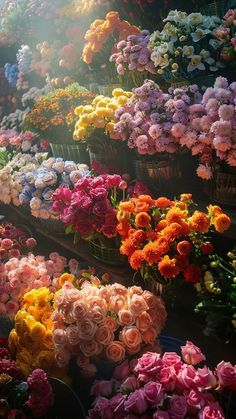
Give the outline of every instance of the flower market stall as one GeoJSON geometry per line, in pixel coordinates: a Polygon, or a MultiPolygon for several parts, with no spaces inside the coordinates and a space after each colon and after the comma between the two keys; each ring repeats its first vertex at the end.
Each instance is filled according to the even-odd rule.
{"type": "Polygon", "coordinates": [[[1,0],[0,5],[0,418],[93,419],[234,419],[236,415],[236,130],[236,1],[112,0],[57,0],[1,0]]]}

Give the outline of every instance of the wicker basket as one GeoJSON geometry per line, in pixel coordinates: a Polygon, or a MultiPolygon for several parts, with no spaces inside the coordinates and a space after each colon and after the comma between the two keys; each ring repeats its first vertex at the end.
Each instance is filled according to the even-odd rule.
{"type": "Polygon", "coordinates": [[[89,162],[89,157],[87,149],[87,145],[85,143],[77,144],[58,144],[50,143],[50,146],[52,151],[53,157],[62,157],[64,160],[68,160],[73,161],[77,163],[81,163],[88,164],[89,162]]]}
{"type": "Polygon", "coordinates": [[[60,220],[54,219],[40,219],[40,223],[43,229],[50,233],[55,234],[61,234],[61,235],[65,234],[65,226],[60,220]]]}
{"type": "Polygon", "coordinates": [[[215,172],[211,181],[204,181],[204,190],[207,196],[212,200],[216,202],[230,206],[236,207],[236,174],[227,173],[219,172],[215,172]]]}
{"type": "Polygon", "coordinates": [[[93,241],[89,241],[89,249],[92,255],[98,260],[104,263],[104,264],[117,266],[118,265],[125,265],[127,261],[125,256],[121,255],[118,248],[109,248],[101,246],[100,244],[93,241]]]}
{"type": "Polygon", "coordinates": [[[171,188],[171,190],[175,189],[175,183],[181,178],[181,173],[178,161],[151,161],[135,160],[134,162],[135,174],[137,179],[143,182],[151,189],[155,192],[164,191],[171,188]]]}

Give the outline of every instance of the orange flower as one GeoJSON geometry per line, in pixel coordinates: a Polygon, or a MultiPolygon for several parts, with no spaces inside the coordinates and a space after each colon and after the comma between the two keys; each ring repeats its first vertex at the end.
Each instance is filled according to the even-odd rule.
{"type": "Polygon", "coordinates": [[[140,269],[144,260],[145,260],[143,250],[136,250],[131,256],[129,259],[130,266],[135,270],[140,269]]]}
{"type": "Polygon", "coordinates": [[[179,269],[177,265],[176,264],[176,260],[174,259],[170,259],[168,255],[165,255],[158,264],[158,267],[159,271],[164,278],[168,279],[173,278],[177,276],[179,272],[179,269]]]}
{"type": "Polygon", "coordinates": [[[186,255],[190,253],[192,249],[191,243],[189,241],[185,240],[180,242],[177,244],[177,251],[178,251],[180,255],[186,255]]]}
{"type": "Polygon", "coordinates": [[[168,224],[174,223],[178,223],[182,221],[183,218],[186,218],[187,215],[185,211],[183,211],[179,208],[177,207],[173,207],[167,212],[166,216],[166,220],[168,224]]]}
{"type": "Polygon", "coordinates": [[[150,230],[146,232],[146,239],[149,241],[153,241],[157,240],[158,236],[158,235],[154,230],[150,230]]]}
{"type": "Polygon", "coordinates": [[[150,195],[139,195],[137,199],[139,200],[137,201],[148,203],[149,205],[153,205],[155,201],[154,201],[150,195]]]}
{"type": "Polygon", "coordinates": [[[141,212],[137,214],[135,218],[135,223],[137,227],[146,227],[150,224],[151,218],[146,212],[141,212]]]}
{"type": "Polygon", "coordinates": [[[210,221],[208,217],[205,213],[199,211],[195,211],[191,218],[189,220],[189,225],[192,230],[200,233],[204,233],[208,232],[210,225],[210,221]]]}
{"type": "Polygon", "coordinates": [[[119,13],[114,11],[109,11],[111,12],[107,13],[106,17],[106,21],[107,19],[108,21],[113,23],[113,25],[115,25],[119,23],[120,22],[119,13]]]}
{"type": "Polygon", "coordinates": [[[135,205],[135,213],[139,213],[141,212],[148,211],[150,207],[150,205],[148,203],[140,201],[137,201],[135,205]]]}
{"type": "Polygon", "coordinates": [[[139,243],[144,241],[146,238],[146,232],[142,230],[136,230],[133,232],[131,232],[130,236],[133,240],[135,243],[139,243]]]}
{"type": "Polygon", "coordinates": [[[169,241],[181,236],[183,234],[181,225],[177,223],[173,223],[171,224],[161,231],[161,235],[166,237],[169,241]]]}
{"type": "Polygon", "coordinates": [[[61,275],[59,279],[59,286],[61,287],[63,286],[65,282],[69,282],[73,283],[74,279],[74,275],[67,273],[65,273],[61,275]]]}
{"type": "Polygon", "coordinates": [[[157,241],[153,242],[151,242],[145,245],[143,249],[143,253],[146,261],[147,261],[150,266],[159,261],[161,255],[160,255],[158,247],[157,241]]]}
{"type": "Polygon", "coordinates": [[[228,230],[231,224],[231,220],[230,217],[223,213],[217,216],[213,219],[213,224],[217,232],[222,233],[227,230],[228,230]]]}
{"type": "Polygon", "coordinates": [[[133,203],[130,201],[122,201],[124,202],[120,202],[119,206],[119,210],[120,209],[124,211],[127,211],[133,213],[135,208],[133,203]]]}
{"type": "Polygon", "coordinates": [[[128,236],[130,225],[129,223],[118,223],[116,229],[118,233],[119,233],[122,238],[124,238],[128,237],[128,236]]]}
{"type": "Polygon", "coordinates": [[[188,282],[195,283],[199,282],[201,275],[201,270],[199,266],[194,264],[189,264],[186,268],[183,273],[185,281],[188,282]]]}
{"type": "Polygon", "coordinates": [[[162,236],[158,238],[157,241],[158,250],[161,255],[163,255],[169,251],[170,246],[169,242],[167,238],[163,236],[162,236]]]}
{"type": "Polygon", "coordinates": [[[137,247],[135,243],[132,238],[128,238],[123,241],[120,247],[120,253],[129,257],[131,256],[133,252],[137,249],[137,247]]]}
{"type": "Polygon", "coordinates": [[[184,236],[188,236],[190,231],[190,230],[189,226],[187,222],[182,220],[179,224],[181,226],[182,230],[182,235],[184,236]]]}
{"type": "Polygon", "coordinates": [[[215,205],[209,205],[207,208],[210,215],[210,216],[214,216],[212,217],[219,215],[223,213],[222,209],[219,206],[215,205]]]}
{"type": "Polygon", "coordinates": [[[180,200],[184,201],[188,201],[192,199],[192,194],[191,194],[184,193],[180,195],[180,200]]]}
{"type": "Polygon", "coordinates": [[[120,222],[124,222],[129,221],[130,217],[130,212],[121,210],[119,210],[117,214],[117,220],[120,222]]]}
{"type": "Polygon", "coordinates": [[[163,209],[161,208],[169,207],[173,205],[173,201],[170,200],[165,197],[159,197],[155,202],[155,204],[158,208],[163,209]]]}
{"type": "Polygon", "coordinates": [[[160,220],[162,221],[158,222],[155,228],[156,231],[159,232],[166,228],[167,226],[167,221],[165,220],[160,220]]]}

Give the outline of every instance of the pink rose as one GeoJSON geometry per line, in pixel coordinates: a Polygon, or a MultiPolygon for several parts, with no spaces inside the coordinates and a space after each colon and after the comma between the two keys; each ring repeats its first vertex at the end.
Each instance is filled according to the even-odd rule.
{"type": "Polygon", "coordinates": [[[199,419],[224,419],[225,417],[223,412],[220,406],[217,402],[205,406],[200,412],[199,415],[199,419]]]}
{"type": "Polygon", "coordinates": [[[181,349],[182,357],[185,363],[194,365],[198,364],[206,359],[204,355],[202,354],[201,350],[190,341],[187,341],[185,346],[182,346],[181,349]]]}
{"type": "Polygon", "coordinates": [[[178,372],[181,368],[183,364],[181,357],[174,352],[165,352],[162,358],[162,359],[164,366],[173,366],[175,371],[178,373],[178,372]]]}
{"type": "Polygon", "coordinates": [[[158,374],[158,379],[166,391],[172,391],[175,389],[176,383],[176,373],[175,369],[171,366],[166,366],[168,367],[162,367],[158,374]]]}
{"type": "Polygon", "coordinates": [[[97,331],[95,336],[97,341],[101,344],[106,346],[107,345],[112,341],[114,340],[114,334],[111,330],[107,325],[100,325],[97,331]]]}
{"type": "Polygon", "coordinates": [[[188,394],[185,394],[186,399],[188,407],[188,413],[192,415],[196,415],[198,411],[202,410],[201,409],[205,404],[204,398],[202,393],[195,389],[191,389],[188,394]]]}
{"type": "Polygon", "coordinates": [[[149,381],[151,382],[146,383],[143,390],[144,390],[144,394],[146,399],[149,403],[151,406],[160,404],[164,398],[164,392],[161,384],[157,382],[149,381]]]}
{"type": "Polygon", "coordinates": [[[95,396],[102,396],[110,398],[109,397],[114,393],[112,392],[116,392],[118,388],[118,382],[114,380],[95,380],[91,388],[90,395],[95,396]]]}
{"type": "Polygon", "coordinates": [[[157,411],[153,414],[153,419],[170,419],[169,413],[164,411],[159,410],[157,411]]]}
{"type": "Polygon", "coordinates": [[[140,415],[144,413],[148,408],[148,406],[143,389],[138,389],[131,393],[125,403],[124,402],[125,412],[140,415]]]}
{"type": "Polygon", "coordinates": [[[142,357],[138,359],[138,362],[134,369],[135,372],[139,374],[139,378],[143,381],[146,382],[152,379],[153,378],[155,379],[163,364],[162,361],[160,354],[151,352],[146,352],[142,357]]]}
{"type": "Polygon", "coordinates": [[[169,407],[168,411],[171,418],[172,419],[184,419],[187,412],[187,403],[185,397],[183,396],[173,395],[175,396],[172,396],[169,402],[169,407]]]}
{"type": "Polygon", "coordinates": [[[143,311],[147,311],[148,310],[148,306],[146,302],[142,296],[134,294],[131,298],[129,302],[129,309],[134,316],[139,316],[143,311]]]}
{"type": "Polygon", "coordinates": [[[126,326],[128,327],[124,327],[120,334],[120,339],[129,350],[131,350],[138,347],[142,341],[142,337],[140,332],[137,328],[136,326],[126,326]]]}
{"type": "Polygon", "coordinates": [[[120,381],[122,381],[126,379],[129,375],[131,370],[130,369],[129,363],[127,359],[126,360],[115,368],[113,375],[114,378],[120,381]]]}
{"type": "Polygon", "coordinates": [[[68,339],[69,344],[73,346],[77,345],[80,342],[79,333],[78,327],[75,325],[69,325],[66,330],[66,335],[68,339]]]}
{"type": "Polygon", "coordinates": [[[110,360],[114,362],[119,362],[125,359],[125,348],[122,342],[118,341],[112,341],[106,348],[106,357],[110,360]]]}
{"type": "Polygon", "coordinates": [[[124,404],[126,397],[125,395],[119,393],[110,399],[110,405],[115,415],[116,415],[115,418],[119,418],[121,419],[125,416],[124,405],[124,404]]]}
{"type": "Polygon", "coordinates": [[[93,409],[90,409],[88,413],[89,413],[89,418],[92,419],[99,419],[97,418],[106,419],[113,419],[114,415],[113,411],[110,405],[110,401],[107,399],[103,397],[98,397],[95,402],[93,409]]]}
{"type": "Polygon", "coordinates": [[[80,339],[87,340],[92,339],[94,336],[98,328],[98,327],[94,322],[87,318],[84,319],[83,319],[79,322],[78,323],[78,327],[79,335],[80,339]]]}
{"type": "Polygon", "coordinates": [[[179,372],[177,376],[177,387],[180,391],[184,389],[195,388],[197,387],[196,379],[197,373],[194,367],[190,365],[184,365],[179,372]]]}
{"type": "Polygon", "coordinates": [[[207,389],[210,388],[215,388],[217,385],[217,380],[215,376],[211,370],[206,366],[205,365],[202,369],[198,368],[197,371],[196,381],[199,387],[207,389]]]}
{"type": "Polygon", "coordinates": [[[57,347],[61,347],[66,345],[67,343],[67,337],[66,333],[64,329],[55,329],[53,332],[53,342],[56,348],[57,347]]]}
{"type": "Polygon", "coordinates": [[[217,365],[216,370],[216,374],[218,378],[220,386],[222,387],[226,387],[235,392],[236,388],[236,366],[234,366],[229,362],[222,361],[217,365]]]}

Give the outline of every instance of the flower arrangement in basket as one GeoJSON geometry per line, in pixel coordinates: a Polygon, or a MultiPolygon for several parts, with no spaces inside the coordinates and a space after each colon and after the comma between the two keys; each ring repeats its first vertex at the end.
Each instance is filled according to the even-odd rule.
{"type": "Polygon", "coordinates": [[[174,352],[165,352],[161,355],[154,352],[146,352],[139,358],[123,365],[123,369],[115,370],[112,381],[96,381],[92,388],[92,394],[96,396],[93,406],[89,411],[89,419],[105,418],[110,419],[115,415],[122,419],[129,417],[144,417],[157,419],[186,418],[223,419],[228,417],[227,404],[221,398],[221,394],[236,391],[236,367],[229,362],[221,361],[213,371],[201,363],[206,359],[199,348],[188,340],[181,348],[182,357],[174,352]]]}
{"type": "Polygon", "coordinates": [[[200,13],[194,13],[188,14],[182,11],[172,10],[163,21],[165,24],[162,31],[156,31],[151,34],[149,47],[151,51],[151,58],[156,68],[157,73],[168,81],[171,81],[176,78],[187,79],[200,75],[204,75],[217,71],[224,66],[219,60],[219,55],[220,49],[214,38],[214,31],[220,24],[220,19],[215,16],[204,16],[200,13]]]}
{"type": "Polygon", "coordinates": [[[157,288],[162,292],[162,286],[167,284],[178,277],[187,282],[194,283],[198,283],[202,275],[202,271],[199,263],[201,256],[212,252],[212,246],[207,237],[207,233],[213,228],[220,234],[229,228],[231,220],[220,208],[216,211],[211,210],[215,208],[209,204],[206,213],[195,209],[191,194],[182,194],[178,200],[172,201],[164,197],[154,199],[147,195],[141,195],[126,201],[120,202],[117,216],[119,223],[116,229],[120,235],[122,240],[120,250],[121,254],[126,255],[131,266],[135,271],[139,270],[143,279],[148,282],[154,280],[157,284],[157,288]]]}
{"type": "Polygon", "coordinates": [[[221,49],[221,53],[220,55],[222,60],[226,62],[227,65],[232,65],[233,68],[235,68],[236,62],[236,24],[235,26],[236,18],[236,9],[229,9],[223,18],[222,23],[214,32],[218,45],[221,49]]]}
{"type": "Polygon", "coordinates": [[[53,143],[58,143],[65,144],[63,143],[73,142],[72,136],[73,128],[75,121],[74,108],[80,104],[90,103],[93,97],[92,93],[77,83],[75,83],[63,89],[57,89],[51,92],[37,100],[34,107],[26,116],[24,120],[24,129],[29,129],[36,132],[53,143]]]}
{"type": "Polygon", "coordinates": [[[166,313],[162,300],[148,291],[143,291],[142,288],[133,286],[128,288],[120,284],[104,285],[98,283],[96,287],[88,282],[84,282],[79,290],[71,284],[66,284],[56,297],[52,317],[54,323],[53,340],[57,352],[56,357],[59,366],[67,366],[72,358],[85,376],[94,376],[101,360],[109,361],[114,364],[123,361],[127,356],[136,354],[147,345],[155,346],[156,338],[165,324],[166,313]]]}
{"type": "Polygon", "coordinates": [[[210,256],[211,261],[205,267],[204,277],[202,277],[200,282],[195,285],[198,295],[199,302],[196,306],[195,311],[203,316],[205,320],[205,334],[209,335],[214,334],[223,339],[229,340],[235,335],[236,327],[236,284],[235,280],[236,276],[236,250],[234,249],[227,253],[227,258],[214,254],[210,256]]]}

